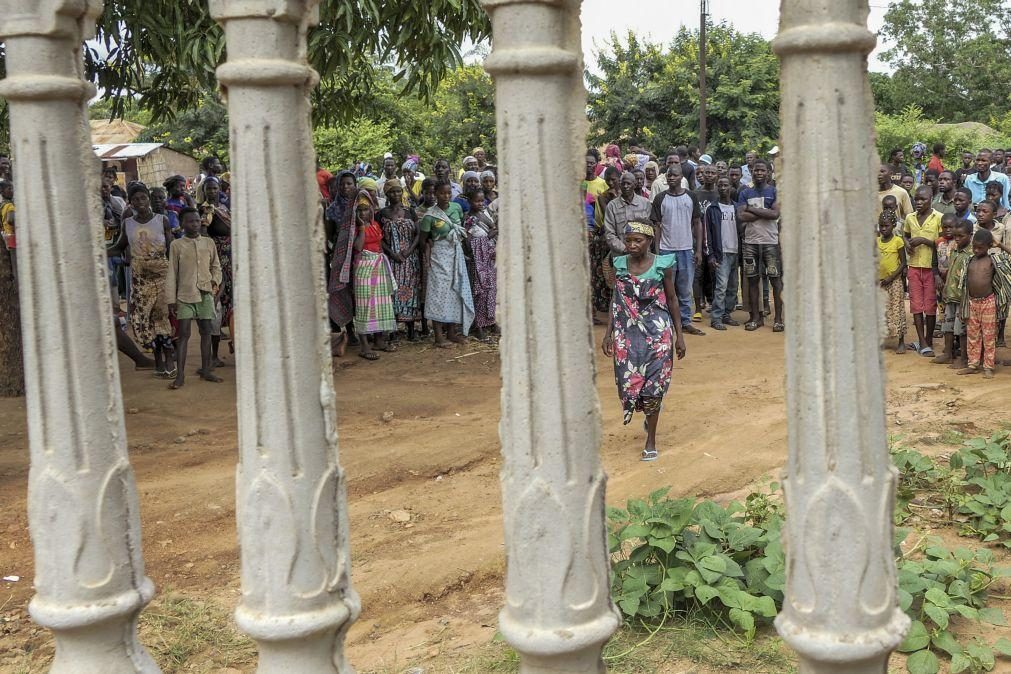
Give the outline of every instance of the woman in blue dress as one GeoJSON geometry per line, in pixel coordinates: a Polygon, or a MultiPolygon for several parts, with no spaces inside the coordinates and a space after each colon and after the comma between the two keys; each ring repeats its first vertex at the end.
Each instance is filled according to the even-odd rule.
{"type": "Polygon", "coordinates": [[[614,357],[615,377],[624,412],[624,423],[628,424],[637,410],[645,414],[646,443],[641,457],[644,462],[658,459],[655,438],[663,398],[670,384],[674,352],[679,360],[685,357],[686,349],[681,326],[673,277],[675,255],[655,255],[650,250],[655,231],[649,223],[630,222],[625,231],[626,255],[614,258],[615,284],[611,305],[611,318],[602,343],[603,354],[614,357]]]}

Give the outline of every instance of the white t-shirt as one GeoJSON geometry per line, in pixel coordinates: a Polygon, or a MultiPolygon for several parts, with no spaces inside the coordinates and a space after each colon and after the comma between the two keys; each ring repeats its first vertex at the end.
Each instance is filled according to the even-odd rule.
{"type": "Polygon", "coordinates": [[[739,250],[739,245],[736,212],[736,208],[733,204],[727,205],[728,204],[718,203],[722,214],[721,231],[722,253],[736,254],[739,250]]]}

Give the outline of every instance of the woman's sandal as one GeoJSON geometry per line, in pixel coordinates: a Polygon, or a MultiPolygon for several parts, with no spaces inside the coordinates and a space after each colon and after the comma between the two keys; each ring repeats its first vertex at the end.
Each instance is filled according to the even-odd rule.
{"type": "Polygon", "coordinates": [[[756,322],[750,321],[745,324],[745,331],[755,331],[761,326],[756,322]]]}
{"type": "Polygon", "coordinates": [[[658,453],[656,449],[650,450],[644,449],[641,457],[641,461],[646,462],[654,461],[658,459],[658,453]]]}
{"type": "Polygon", "coordinates": [[[358,356],[366,360],[372,361],[376,361],[380,359],[379,355],[373,352],[366,353],[359,353],[358,356]]]}
{"type": "Polygon", "coordinates": [[[780,322],[775,322],[777,323],[774,323],[772,331],[775,333],[784,332],[785,328],[784,324],[780,322]]]}

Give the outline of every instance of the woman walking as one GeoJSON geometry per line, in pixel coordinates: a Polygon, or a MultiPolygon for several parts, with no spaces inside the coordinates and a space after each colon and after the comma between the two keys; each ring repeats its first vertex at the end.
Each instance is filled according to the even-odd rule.
{"type": "Polygon", "coordinates": [[[174,238],[167,216],[152,212],[149,190],[141,184],[131,188],[128,196],[133,214],[123,222],[123,234],[127,240],[127,257],[130,261],[132,284],[130,322],[136,338],[146,348],[152,350],[155,362],[155,376],[162,378],[176,378],[175,357],[172,340],[173,331],[169,318],[166,282],[168,271],[168,247],[174,238]]]}
{"type": "Polygon", "coordinates": [[[644,461],[657,460],[656,432],[663,399],[670,384],[674,352],[679,360],[685,357],[686,349],[683,337],[673,279],[675,255],[656,255],[650,252],[654,231],[649,224],[631,222],[625,229],[626,255],[614,258],[615,284],[611,308],[611,318],[602,343],[603,354],[614,357],[615,378],[624,412],[624,423],[629,424],[636,410],[645,413],[646,442],[640,458],[644,461]]]}
{"type": "Polygon", "coordinates": [[[466,236],[463,226],[463,213],[459,205],[452,202],[452,186],[447,180],[437,183],[435,190],[436,204],[430,207],[420,224],[422,246],[431,239],[431,259],[427,282],[424,314],[426,319],[434,321],[435,343],[438,348],[449,348],[453,343],[464,344],[474,318],[474,306],[462,242],[466,236]],[[462,328],[462,335],[457,332],[457,325],[462,328]]]}
{"type": "MultiPolygon", "coordinates": [[[[414,342],[418,339],[415,332],[415,322],[422,319],[421,308],[421,297],[422,267],[420,255],[418,251],[420,239],[412,208],[405,207],[402,202],[403,188],[397,178],[391,178],[383,185],[388,206],[380,211],[379,219],[383,229],[383,249],[390,262],[397,288],[394,297],[394,311],[397,322],[406,325],[408,341],[414,342]]],[[[394,331],[394,339],[398,338],[400,332],[394,331]]]]}

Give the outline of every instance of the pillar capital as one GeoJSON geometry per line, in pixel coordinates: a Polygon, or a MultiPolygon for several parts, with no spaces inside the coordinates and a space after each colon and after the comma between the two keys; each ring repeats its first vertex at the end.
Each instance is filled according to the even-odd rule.
{"type": "Polygon", "coordinates": [[[308,25],[315,25],[318,21],[318,8],[319,0],[209,0],[209,6],[212,17],[217,21],[222,23],[232,19],[269,19],[275,21],[299,24],[304,22],[308,25]]]}
{"type": "Polygon", "coordinates": [[[0,0],[0,35],[7,37],[23,36],[62,37],[75,38],[82,41],[95,36],[95,21],[103,10],[103,0],[35,0],[34,4],[21,0],[0,0]]]}

